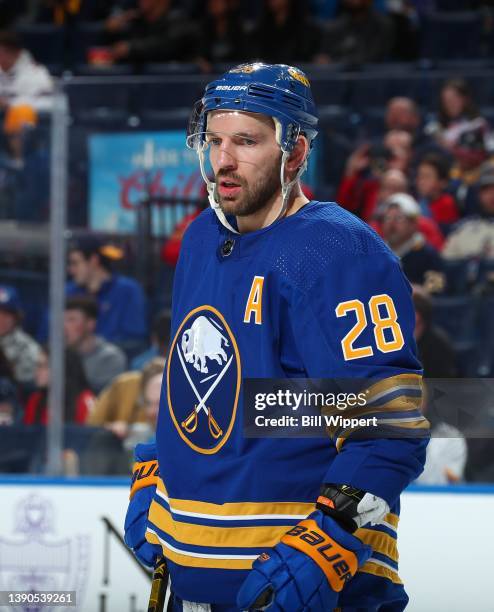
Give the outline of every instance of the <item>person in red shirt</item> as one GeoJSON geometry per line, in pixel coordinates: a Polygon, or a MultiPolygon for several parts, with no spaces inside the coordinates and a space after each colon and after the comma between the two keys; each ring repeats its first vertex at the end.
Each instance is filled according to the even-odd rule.
{"type": "Polygon", "coordinates": [[[378,201],[380,185],[383,176],[389,170],[398,170],[407,175],[412,157],[413,151],[413,143],[411,135],[407,131],[394,129],[387,132],[382,139],[382,144],[374,145],[367,143],[360,145],[350,156],[347,161],[344,175],[338,188],[336,200],[340,205],[367,222],[373,218],[378,201]]]}
{"type": "MultiPolygon", "coordinates": [[[[74,351],[66,350],[65,358],[66,380],[65,388],[64,419],[66,423],[84,424],[94,403],[94,395],[89,389],[80,357],[74,351]]],[[[50,379],[50,372],[48,354],[43,351],[39,357],[35,374],[36,388],[28,397],[25,407],[23,421],[25,425],[41,424],[45,426],[48,422],[48,402],[50,379]]]]}
{"type": "Polygon", "coordinates": [[[432,153],[425,156],[421,161],[417,169],[416,184],[417,200],[420,206],[422,215],[434,219],[445,233],[447,233],[452,224],[456,222],[460,216],[456,202],[452,195],[446,192],[446,190],[449,180],[449,170],[448,163],[438,155],[432,153]]]}

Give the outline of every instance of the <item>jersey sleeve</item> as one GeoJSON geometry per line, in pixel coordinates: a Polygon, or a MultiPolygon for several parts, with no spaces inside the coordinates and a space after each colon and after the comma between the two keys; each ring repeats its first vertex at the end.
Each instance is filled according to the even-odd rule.
{"type": "Polygon", "coordinates": [[[292,316],[295,337],[308,377],[312,378],[344,380],[367,392],[365,405],[347,411],[350,418],[375,419],[372,426],[335,427],[329,430],[338,452],[325,477],[325,482],[352,485],[383,498],[392,506],[404,488],[420,474],[423,468],[428,437],[428,423],[421,413],[421,366],[416,354],[416,346],[413,334],[415,321],[410,285],[404,276],[397,259],[388,251],[369,254],[354,254],[336,257],[313,285],[294,301],[292,316]]]}

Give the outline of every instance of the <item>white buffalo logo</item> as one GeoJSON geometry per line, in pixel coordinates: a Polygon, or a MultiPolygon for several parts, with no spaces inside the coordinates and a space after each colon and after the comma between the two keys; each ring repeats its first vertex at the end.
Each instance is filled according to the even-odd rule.
{"type": "Polygon", "coordinates": [[[190,328],[184,331],[181,340],[181,349],[186,361],[193,364],[194,369],[202,373],[208,373],[208,369],[206,360],[211,359],[216,361],[220,365],[227,361],[227,355],[223,348],[229,346],[229,341],[217,328],[209,319],[204,316],[199,316],[193,323],[190,328]]]}

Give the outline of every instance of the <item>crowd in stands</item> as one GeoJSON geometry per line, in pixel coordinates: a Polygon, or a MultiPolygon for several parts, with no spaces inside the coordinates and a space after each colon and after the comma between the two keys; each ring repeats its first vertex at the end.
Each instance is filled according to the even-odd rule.
{"type": "MultiPolygon", "coordinates": [[[[253,3],[242,0],[97,0],[22,0],[16,3],[0,2],[0,28],[16,28],[35,41],[36,26],[57,28],[68,35],[60,38],[65,61],[54,62],[69,68],[75,63],[88,63],[102,66],[118,63],[142,64],[173,61],[197,63],[207,72],[213,64],[241,62],[248,57],[273,62],[293,63],[312,62],[324,65],[343,63],[352,65],[384,61],[412,61],[420,58],[430,15],[452,11],[470,11],[478,16],[472,23],[478,30],[479,53],[488,53],[492,3],[488,0],[467,0],[450,2],[442,0],[261,0],[253,3]]],[[[36,45],[40,55],[36,60],[49,62],[49,50],[36,45]]]]}
{"type": "MultiPolygon", "coordinates": [[[[267,0],[255,3],[232,0],[185,1],[159,0],[27,0],[14,3],[0,0],[0,112],[3,124],[0,152],[0,219],[30,220],[32,212],[14,207],[12,193],[25,188],[23,177],[40,115],[52,108],[55,79],[50,73],[89,64],[94,75],[122,65],[138,73],[148,64],[179,61],[194,64],[198,74],[213,72],[218,65],[254,60],[311,65],[314,72],[381,62],[414,62],[422,58],[430,16],[455,11],[471,11],[481,25],[476,58],[491,58],[492,1],[442,2],[438,0],[345,0],[301,2],[294,0],[267,0]],[[63,61],[50,61],[35,36],[44,30],[60,37],[63,61]]],[[[419,106],[418,100],[401,94],[388,100],[379,128],[354,138],[346,158],[325,162],[344,166],[335,180],[308,186],[316,199],[333,199],[375,228],[399,259],[412,286],[416,313],[416,339],[426,379],[494,375],[494,139],[489,118],[477,104],[467,80],[458,76],[444,80],[436,108],[419,106]]],[[[104,474],[127,473],[133,444],[153,437],[160,389],[169,339],[169,312],[149,312],[151,298],[137,281],[114,270],[124,259],[124,250],[88,234],[68,242],[66,301],[63,325],[65,338],[65,422],[95,429],[85,451],[78,454],[76,472],[104,474]]],[[[0,283],[0,425],[45,426],[49,421],[50,374],[47,341],[50,322],[47,311],[35,330],[23,326],[24,305],[14,284],[0,283]]],[[[429,414],[436,436],[429,449],[430,460],[421,482],[440,483],[494,478],[494,456],[468,440],[451,424],[429,414]],[[474,467],[468,465],[468,454],[485,459],[474,467]]],[[[182,235],[197,211],[182,219],[161,249],[162,266],[175,265],[182,235]]],[[[36,206],[49,207],[40,195],[36,206]]]]}

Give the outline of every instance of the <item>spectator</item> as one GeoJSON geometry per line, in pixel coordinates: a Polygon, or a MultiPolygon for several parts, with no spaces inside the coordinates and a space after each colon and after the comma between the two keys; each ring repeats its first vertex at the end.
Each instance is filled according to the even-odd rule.
{"type": "Polygon", "coordinates": [[[214,63],[235,63],[243,61],[249,56],[247,36],[235,0],[208,0],[206,6],[206,13],[202,19],[200,28],[198,54],[200,66],[204,72],[211,72],[214,63]]]}
{"type": "Polygon", "coordinates": [[[410,282],[425,286],[431,292],[441,291],[444,287],[443,264],[437,251],[426,242],[425,238],[418,228],[418,221],[420,214],[420,209],[416,201],[409,194],[396,194],[387,200],[383,210],[382,229],[383,238],[394,252],[400,259],[405,274],[410,282]]]}
{"type": "Polygon", "coordinates": [[[18,400],[16,388],[12,381],[5,378],[0,378],[0,427],[14,425],[17,420],[17,416],[19,412],[18,400]]]}
{"type": "Polygon", "coordinates": [[[0,346],[5,356],[12,365],[16,382],[24,386],[28,386],[34,382],[36,366],[41,349],[34,339],[21,329],[22,311],[20,299],[15,288],[7,285],[0,285],[0,346]]]}
{"type": "Polygon", "coordinates": [[[66,292],[67,296],[83,294],[96,296],[98,302],[99,310],[96,333],[109,341],[128,346],[142,345],[147,336],[147,317],[144,293],[140,285],[133,279],[114,273],[112,269],[113,264],[123,257],[123,252],[115,246],[106,244],[97,238],[91,236],[74,240],[69,246],[68,268],[72,281],[67,284],[66,292]]]}
{"type": "Polygon", "coordinates": [[[129,425],[128,434],[124,442],[124,447],[128,453],[130,462],[136,444],[142,442],[155,442],[157,419],[160,401],[162,382],[165,365],[165,360],[159,356],[149,361],[142,370],[140,386],[145,421],[133,423],[129,425]]]}
{"type": "Polygon", "coordinates": [[[180,11],[171,9],[171,0],[138,0],[136,9],[130,9],[117,14],[109,18],[106,22],[106,29],[111,38],[117,41],[111,47],[112,58],[115,63],[120,61],[135,63],[177,61],[192,59],[197,56],[197,36],[195,30],[180,11]]]}
{"type": "Polygon", "coordinates": [[[413,285],[413,299],[416,317],[415,334],[419,356],[423,369],[424,378],[454,378],[458,374],[456,366],[454,350],[450,340],[445,332],[433,325],[432,318],[433,307],[431,298],[421,286],[413,285]]]}
{"type": "Polygon", "coordinates": [[[455,163],[451,171],[451,187],[461,212],[462,216],[470,215],[478,212],[479,206],[477,187],[482,165],[489,156],[488,136],[486,130],[486,124],[481,123],[475,126],[476,119],[472,124],[465,125],[453,150],[455,163]]]}
{"type": "Polygon", "coordinates": [[[387,104],[385,118],[385,123],[387,130],[401,130],[409,132],[414,139],[419,130],[421,123],[420,113],[414,100],[407,97],[400,96],[391,98],[387,104]]]}
{"type": "Polygon", "coordinates": [[[481,117],[470,90],[468,83],[463,79],[457,78],[446,81],[441,88],[439,107],[437,118],[427,124],[426,131],[437,139],[440,145],[448,150],[452,150],[456,147],[461,135],[475,126],[486,126],[485,120],[481,117]]]}
{"type": "Polygon", "coordinates": [[[141,371],[134,372],[126,372],[116,377],[111,384],[102,391],[97,398],[95,404],[94,409],[88,419],[88,425],[99,427],[104,426],[121,438],[126,436],[128,428],[128,424],[137,421],[146,421],[142,412],[140,402],[140,391],[141,371]]]}
{"type": "Polygon", "coordinates": [[[53,100],[52,96],[54,87],[53,80],[45,67],[35,62],[29,52],[23,48],[16,34],[9,31],[0,32],[0,111],[4,111],[3,131],[6,137],[7,149],[10,157],[16,166],[22,167],[24,143],[27,133],[38,123],[38,111],[51,110],[53,100]]]}
{"type": "Polygon", "coordinates": [[[406,174],[408,173],[413,154],[413,139],[410,132],[403,130],[390,130],[384,135],[383,142],[384,147],[391,153],[387,168],[400,170],[406,174]]]}
{"type": "MultiPolygon", "coordinates": [[[[19,39],[15,33],[10,31],[2,31],[0,35],[0,105],[5,110],[14,109],[19,106],[28,106],[37,111],[51,110],[53,101],[54,81],[45,67],[35,62],[28,50],[24,49],[19,39]]],[[[6,123],[9,118],[9,113],[7,112],[6,123]]]]}
{"type": "Polygon", "coordinates": [[[403,130],[391,130],[384,135],[383,144],[375,145],[368,143],[361,144],[349,157],[345,167],[345,172],[338,188],[337,201],[345,208],[366,221],[370,221],[374,214],[378,198],[378,193],[382,177],[387,170],[394,169],[398,170],[406,175],[412,154],[412,136],[403,130]]]}
{"type": "Polygon", "coordinates": [[[10,363],[4,354],[3,350],[0,347],[0,425],[9,425],[14,424],[17,419],[18,409],[18,395],[15,383],[13,369],[10,363]]]}
{"type": "MultiPolygon", "coordinates": [[[[94,401],[94,396],[89,387],[80,358],[74,351],[67,349],[65,353],[65,384],[64,421],[68,423],[84,424],[91,411],[94,401]]],[[[40,424],[46,425],[49,420],[49,411],[48,404],[51,375],[50,371],[48,354],[42,350],[39,356],[35,374],[36,389],[27,399],[23,420],[25,425],[40,424]]]]}
{"type": "Polygon", "coordinates": [[[449,164],[444,158],[432,153],[424,157],[419,164],[417,169],[416,184],[416,190],[421,211],[422,216],[433,218],[440,226],[442,230],[447,232],[452,224],[459,219],[459,212],[454,198],[446,191],[449,181],[449,164]]]}
{"type": "Polygon", "coordinates": [[[167,310],[163,310],[157,314],[153,322],[151,334],[151,347],[144,352],[134,358],[131,363],[131,370],[141,370],[152,359],[156,357],[164,357],[167,355],[170,337],[171,313],[167,310]]]}
{"type": "Polygon", "coordinates": [[[407,177],[401,170],[395,169],[390,169],[383,173],[379,184],[379,188],[377,194],[377,209],[379,209],[389,197],[397,193],[408,193],[409,183],[407,177]]]}
{"type": "Polygon", "coordinates": [[[96,434],[91,441],[83,465],[83,472],[90,474],[105,474],[128,473],[129,467],[129,455],[124,446],[124,442],[128,436],[132,435],[131,444],[135,438],[148,439],[153,433],[155,428],[156,390],[154,384],[147,392],[148,407],[143,400],[143,383],[157,375],[162,376],[165,363],[163,358],[155,358],[149,362],[141,372],[128,372],[121,375],[98,397],[88,424],[105,429],[96,434]]]}
{"type": "Polygon", "coordinates": [[[310,62],[314,60],[319,52],[319,42],[321,38],[320,28],[309,18],[305,1],[296,0],[264,0],[263,7],[259,22],[253,31],[254,47],[251,53],[264,62],[273,63],[295,64],[299,62],[310,62]],[[299,35],[303,31],[303,36],[299,35]]]}
{"type": "MultiPolygon", "coordinates": [[[[428,393],[425,393],[422,408],[431,424],[431,438],[427,451],[425,470],[417,480],[418,484],[440,484],[457,483],[463,479],[467,456],[467,446],[463,434],[453,426],[439,419],[434,412],[427,409],[428,393]]],[[[427,390],[427,379],[436,378],[454,378],[457,374],[453,346],[445,333],[432,324],[432,302],[430,297],[421,287],[413,286],[413,299],[416,317],[415,334],[419,356],[423,366],[425,384],[427,390]]]]}
{"type": "Polygon", "coordinates": [[[371,0],[342,0],[343,14],[328,25],[322,39],[321,51],[317,59],[319,63],[340,62],[359,65],[369,62],[377,62],[385,60],[389,55],[394,43],[394,37],[393,24],[387,16],[380,14],[373,9],[371,0]]]}
{"type": "Polygon", "coordinates": [[[429,123],[426,127],[426,132],[434,137],[438,143],[454,156],[455,163],[451,171],[452,186],[457,204],[462,215],[467,215],[476,212],[478,203],[474,186],[478,179],[481,164],[489,157],[489,126],[487,122],[480,114],[467,82],[463,79],[456,78],[446,81],[440,90],[440,100],[437,118],[429,123]]]}
{"type": "Polygon", "coordinates": [[[451,233],[448,238],[443,251],[443,256],[447,259],[460,259],[473,258],[494,260],[494,164],[486,162],[482,167],[478,184],[478,195],[480,206],[479,213],[467,216],[451,233]]]}
{"type": "MultiPolygon", "coordinates": [[[[387,205],[387,200],[393,195],[400,193],[408,193],[408,180],[405,174],[401,170],[392,169],[387,171],[382,175],[377,193],[377,202],[374,214],[369,223],[373,229],[382,236],[382,228],[381,224],[383,215],[387,205]]],[[[431,218],[420,215],[417,221],[418,227],[418,231],[422,233],[427,242],[435,249],[439,251],[443,248],[444,242],[444,237],[437,223],[431,218]]]]}
{"type": "Polygon", "coordinates": [[[423,406],[423,410],[431,424],[431,437],[426,452],[426,461],[423,472],[416,481],[417,484],[426,485],[442,485],[459,483],[464,479],[465,467],[467,462],[468,450],[467,443],[463,434],[455,427],[445,422],[435,422],[423,406]]]}
{"type": "Polygon", "coordinates": [[[425,153],[438,150],[442,150],[429,135],[424,132],[420,111],[415,101],[412,98],[401,96],[390,98],[387,104],[385,116],[385,126],[387,131],[391,131],[395,130],[408,132],[412,138],[413,157],[414,161],[420,159],[425,153]]]}
{"type": "Polygon", "coordinates": [[[66,345],[78,353],[81,358],[87,380],[92,391],[97,394],[117,376],[126,370],[127,360],[125,353],[117,346],[103,339],[95,334],[98,316],[98,304],[94,296],[74,295],[66,300],[64,319],[64,329],[66,345]]]}

